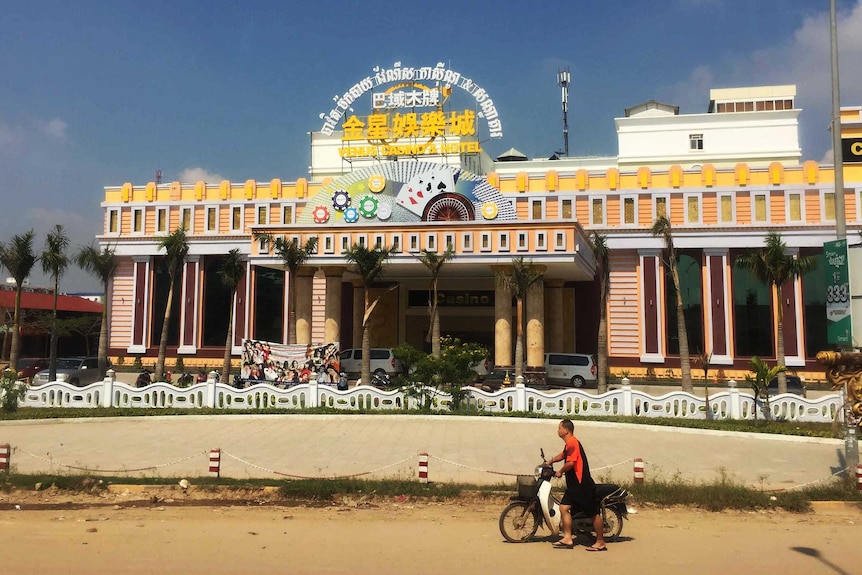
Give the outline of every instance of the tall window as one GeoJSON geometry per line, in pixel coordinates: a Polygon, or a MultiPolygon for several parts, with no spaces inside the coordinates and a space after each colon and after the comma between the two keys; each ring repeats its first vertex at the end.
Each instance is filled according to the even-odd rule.
{"type": "Polygon", "coordinates": [[[822,221],[835,221],[836,214],[835,205],[835,192],[823,192],[823,214],[822,221]]]}
{"type": "Polygon", "coordinates": [[[531,200],[531,218],[534,220],[539,220],[543,219],[544,215],[544,208],[542,200],[531,200]]]}
{"type": "Polygon", "coordinates": [[[118,210],[109,210],[108,215],[108,233],[119,233],[119,214],[118,210]]]}
{"type": "Polygon", "coordinates": [[[787,219],[791,222],[798,222],[802,220],[802,199],[800,193],[790,193],[787,197],[788,208],[787,219]]]}
{"type": "Polygon", "coordinates": [[[700,223],[700,197],[696,195],[688,195],[686,198],[686,222],[692,224],[700,223]]]}
{"type": "Polygon", "coordinates": [[[267,206],[258,206],[257,211],[257,224],[263,225],[268,223],[267,218],[267,206]]]}
{"type": "Polygon", "coordinates": [[[208,207],[206,210],[206,231],[213,232],[217,231],[217,207],[208,207]]]}
{"type": "Polygon", "coordinates": [[[238,231],[242,230],[243,226],[242,215],[242,208],[238,206],[234,206],[231,210],[231,231],[238,231]]]}
{"type": "Polygon", "coordinates": [[[654,199],[654,221],[662,217],[669,217],[668,204],[668,200],[667,196],[656,196],[654,199]]]}
{"type": "MultiPolygon", "coordinates": [[[[164,318],[170,286],[170,280],[167,270],[167,258],[162,256],[154,259],[154,272],[153,303],[151,311],[151,321],[152,329],[150,335],[150,346],[159,346],[164,318]]],[[[171,308],[168,336],[168,346],[177,346],[179,342],[180,306],[182,300],[181,293],[182,279],[183,275],[181,271],[176,274],[174,285],[174,295],[171,308]]]]}
{"type": "Polygon", "coordinates": [[[735,218],[734,213],[734,197],[730,194],[719,195],[719,222],[727,224],[733,223],[735,218]]]}
{"type": "Polygon", "coordinates": [[[752,199],[752,221],[757,222],[768,222],[768,213],[767,194],[753,194],[752,199]]]}
{"type": "Polygon", "coordinates": [[[572,199],[563,199],[561,202],[561,213],[560,215],[562,219],[572,219],[573,215],[572,206],[572,199]]]}
{"type": "Polygon", "coordinates": [[[622,207],[623,211],[621,220],[623,224],[632,225],[637,223],[636,214],[636,198],[632,196],[622,198],[622,207]]]}
{"type": "MultiPolygon", "coordinates": [[[[773,357],[772,300],[770,288],[758,280],[745,269],[739,268],[734,265],[732,269],[732,285],[734,312],[734,327],[735,355],[743,357],[757,356],[762,357],[773,357]]],[[[740,253],[731,252],[731,258],[734,262],[740,253]]]]}
{"type": "Polygon", "coordinates": [[[293,205],[284,205],[282,209],[282,224],[289,224],[293,223],[293,205]]]}
{"type": "Polygon", "coordinates": [[[190,232],[192,229],[192,208],[182,208],[181,215],[181,224],[184,230],[190,232]]]}
{"type": "Polygon", "coordinates": [[[203,285],[202,326],[202,346],[213,346],[224,347],[230,311],[232,303],[229,290],[225,287],[219,272],[224,260],[224,256],[206,256],[202,263],[204,272],[203,285]]]}
{"type": "MultiPolygon", "coordinates": [[[[694,354],[703,350],[703,330],[701,293],[703,293],[701,267],[702,253],[698,250],[690,252],[679,252],[677,256],[677,262],[684,315],[690,352],[694,354]]],[[[679,355],[679,342],[677,326],[676,297],[674,283],[668,269],[665,280],[666,322],[667,352],[671,355],[679,355]]]]}
{"type": "Polygon", "coordinates": [[[168,212],[167,208],[157,208],[156,213],[156,231],[160,233],[166,233],[168,225],[168,212]]]}
{"type": "Polygon", "coordinates": [[[591,201],[591,224],[596,225],[604,225],[604,202],[602,198],[593,198],[591,201]]]}
{"type": "Polygon", "coordinates": [[[135,233],[143,233],[143,209],[134,209],[132,213],[133,213],[132,230],[135,233]]]}
{"type": "Polygon", "coordinates": [[[285,290],[284,284],[285,272],[280,270],[258,267],[255,276],[255,292],[256,296],[253,334],[255,338],[268,341],[280,342],[284,341],[283,334],[285,290]]]}
{"type": "Polygon", "coordinates": [[[824,256],[821,248],[801,248],[800,257],[810,256],[815,258],[816,262],[815,267],[801,278],[802,288],[802,297],[804,312],[804,320],[805,356],[814,357],[818,351],[830,349],[827,339],[826,312],[826,286],[823,280],[824,256]]]}

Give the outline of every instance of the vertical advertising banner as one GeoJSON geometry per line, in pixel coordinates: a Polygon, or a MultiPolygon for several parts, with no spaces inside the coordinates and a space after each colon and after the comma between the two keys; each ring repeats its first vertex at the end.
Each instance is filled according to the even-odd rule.
{"type": "Polygon", "coordinates": [[[831,344],[851,346],[853,342],[852,334],[851,306],[847,244],[846,240],[837,240],[824,243],[826,299],[827,327],[827,341],[831,344]]]}

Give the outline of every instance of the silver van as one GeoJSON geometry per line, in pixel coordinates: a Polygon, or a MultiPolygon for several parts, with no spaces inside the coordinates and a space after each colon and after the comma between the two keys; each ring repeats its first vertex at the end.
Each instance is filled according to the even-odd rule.
{"type": "MultiPolygon", "coordinates": [[[[394,356],[391,349],[385,348],[371,348],[370,352],[371,366],[370,370],[372,374],[385,374],[393,376],[401,372],[401,367],[400,363],[394,356]]],[[[362,356],[362,348],[342,350],[339,357],[340,364],[340,370],[351,376],[357,376],[361,372],[362,356]]]]}
{"type": "Polygon", "coordinates": [[[592,356],[587,354],[557,353],[545,353],[545,367],[548,384],[564,385],[579,388],[586,386],[597,387],[597,366],[592,356]]]}

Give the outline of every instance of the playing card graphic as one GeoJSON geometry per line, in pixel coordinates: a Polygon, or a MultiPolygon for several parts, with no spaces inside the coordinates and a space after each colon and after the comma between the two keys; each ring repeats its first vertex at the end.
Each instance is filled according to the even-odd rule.
{"type": "Polygon", "coordinates": [[[435,167],[416,175],[403,185],[396,197],[397,203],[417,216],[422,217],[423,211],[428,202],[440,193],[453,192],[455,187],[454,177],[450,169],[443,167],[435,167]]]}

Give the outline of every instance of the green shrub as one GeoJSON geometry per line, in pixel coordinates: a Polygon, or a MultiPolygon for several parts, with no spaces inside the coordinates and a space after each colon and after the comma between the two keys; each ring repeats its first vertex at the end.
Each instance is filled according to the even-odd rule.
{"type": "Polygon", "coordinates": [[[7,368],[0,377],[0,406],[4,412],[11,413],[17,411],[19,402],[24,398],[27,387],[25,383],[18,381],[17,373],[13,370],[7,368]]]}
{"type": "Polygon", "coordinates": [[[143,370],[142,369],[142,359],[141,355],[136,355],[133,364],[133,369],[137,371],[143,370]]]}

